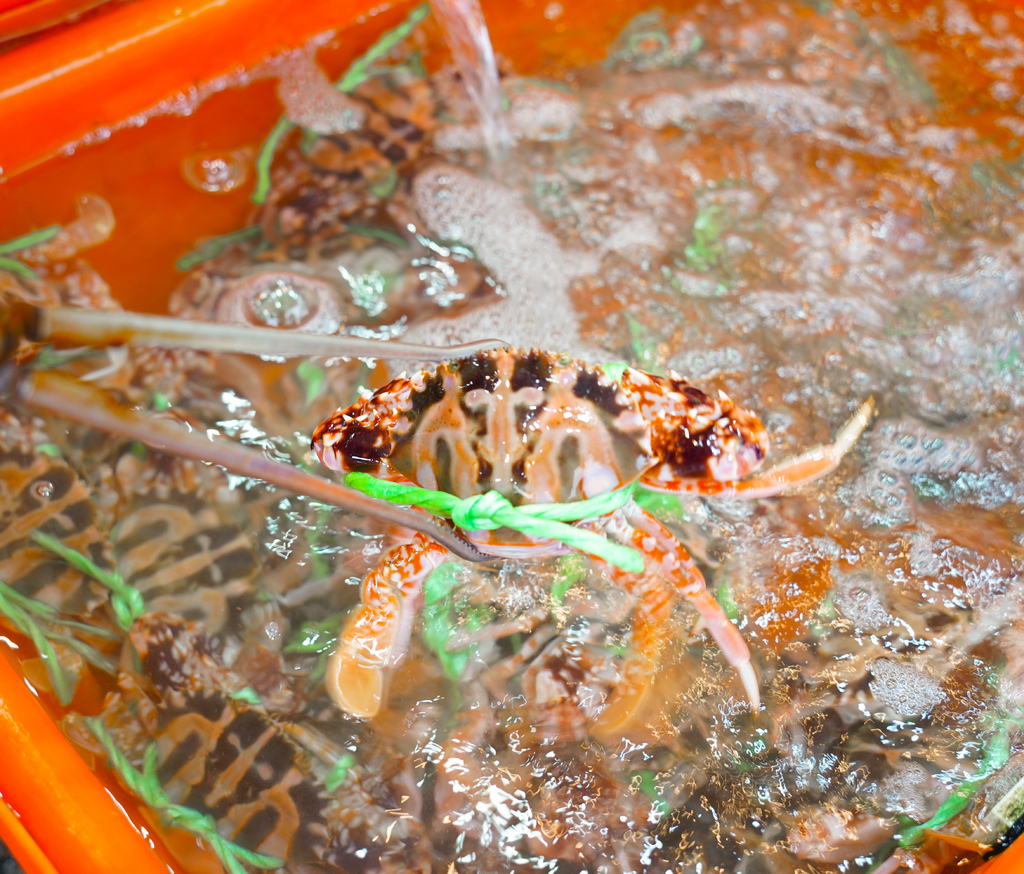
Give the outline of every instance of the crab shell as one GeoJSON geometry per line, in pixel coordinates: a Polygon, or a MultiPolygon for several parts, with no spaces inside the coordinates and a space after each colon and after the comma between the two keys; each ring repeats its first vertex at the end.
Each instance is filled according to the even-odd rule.
{"type": "MultiPolygon", "coordinates": [[[[722,395],[716,400],[677,377],[661,378],[627,368],[619,385],[597,366],[541,350],[491,350],[396,379],[370,396],[336,413],[314,431],[312,446],[324,464],[335,470],[368,472],[386,479],[406,481],[466,498],[495,490],[515,504],[581,501],[621,488],[642,476],[654,487],[672,490],[676,480],[739,478],[759,463],[768,445],[761,422],[722,395]]],[[[489,543],[519,543],[521,536],[502,528],[487,538],[489,543]]]]}

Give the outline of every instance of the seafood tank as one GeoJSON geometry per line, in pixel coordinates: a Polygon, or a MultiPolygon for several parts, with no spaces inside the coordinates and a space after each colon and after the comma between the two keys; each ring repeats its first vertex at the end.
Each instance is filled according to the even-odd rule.
{"type": "MultiPolygon", "coordinates": [[[[601,717],[627,678],[636,592],[618,586],[607,565],[572,552],[474,563],[450,555],[428,576],[403,661],[387,671],[379,713],[362,719],[339,710],[324,685],[331,654],[365,577],[404,534],[391,524],[19,405],[10,393],[0,407],[0,639],[85,760],[152,806],[148,818],[177,870],[395,872],[932,872],[969,870],[1010,844],[1024,815],[1024,25],[1019,7],[955,0],[890,7],[863,1],[672,3],[608,17],[617,30],[597,54],[573,50],[583,20],[552,0],[537,31],[496,46],[502,109],[485,129],[471,97],[488,90],[449,62],[440,29],[425,7],[398,7],[384,36],[342,69],[329,71],[330,42],[268,62],[250,87],[275,87],[285,115],[237,149],[183,144],[178,179],[212,203],[239,191],[254,203],[234,229],[176,252],[178,278],[155,262],[153,287],[175,284],[166,311],[182,319],[440,346],[488,338],[688,380],[760,414],[776,461],[828,442],[869,398],[876,415],[833,473],[781,496],[744,500],[637,492],[633,499],[679,537],[750,650],[762,698],[757,710],[686,599],[677,601],[635,708],[614,723],[601,717]]],[[[81,379],[157,422],[238,442],[273,460],[325,475],[309,445],[316,425],[418,361],[235,354],[170,348],[67,349],[23,342],[13,353],[24,365],[81,379]]],[[[148,309],[129,277],[149,270],[143,248],[106,269],[122,226],[115,196],[81,189],[77,212],[16,226],[0,252],[0,296],[40,306],[148,309]]],[[[161,203],[139,191],[149,225],[161,224],[161,203]]],[[[86,144],[61,173],[102,148],[86,144]]]]}

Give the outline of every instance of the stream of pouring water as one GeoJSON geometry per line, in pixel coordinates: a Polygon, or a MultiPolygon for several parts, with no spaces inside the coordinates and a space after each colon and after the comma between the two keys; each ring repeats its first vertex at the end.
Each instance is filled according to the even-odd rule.
{"type": "Polygon", "coordinates": [[[487,27],[478,0],[430,0],[433,12],[441,27],[468,92],[476,107],[486,149],[493,160],[499,159],[502,151],[508,142],[508,135],[501,114],[501,98],[497,68],[487,27]]]}

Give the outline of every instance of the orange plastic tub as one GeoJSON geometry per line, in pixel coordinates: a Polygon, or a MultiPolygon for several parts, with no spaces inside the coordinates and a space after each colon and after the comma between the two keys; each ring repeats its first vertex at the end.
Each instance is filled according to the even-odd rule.
{"type": "Polygon", "coordinates": [[[347,25],[374,5],[366,0],[348,0],[342,3],[317,0],[292,5],[265,0],[140,0],[116,5],[82,23],[19,46],[4,55],[0,64],[0,114],[6,130],[32,131],[32,137],[5,137],[0,150],[0,167],[5,175],[14,175],[101,128],[117,125],[157,104],[235,70],[249,67],[268,56],[301,45],[313,35],[347,25]]]}
{"type": "MultiPolygon", "coordinates": [[[[15,38],[0,55],[0,240],[71,217],[70,193],[97,188],[111,203],[125,232],[90,252],[90,260],[132,310],[165,311],[165,299],[178,280],[173,260],[198,238],[237,229],[248,208],[249,185],[216,199],[186,189],[177,164],[188,143],[202,142],[208,148],[232,148],[262,139],[281,113],[269,81],[214,93],[209,84],[328,31],[353,27],[351,38],[333,50],[332,61],[340,71],[382,31],[404,18],[413,3],[380,4],[374,0],[304,0],[298,4],[271,0],[132,0],[99,5],[91,0],[0,0],[0,39],[15,38]],[[141,117],[160,103],[208,90],[212,95],[186,117],[153,116],[141,127],[141,117]],[[71,160],[63,155],[84,139],[105,137],[111,128],[120,129],[108,146],[123,158],[119,179],[109,178],[111,159],[87,148],[71,160]],[[27,38],[23,35],[91,8],[86,20],[27,38]],[[167,203],[157,216],[147,207],[156,199],[167,203]],[[149,196],[145,205],[131,194],[142,186],[149,196]],[[147,239],[145,260],[138,256],[140,239],[147,239]]],[[[70,874],[114,870],[143,874],[169,870],[174,864],[132,802],[88,767],[8,655],[8,648],[0,645],[0,836],[29,874],[70,874]]],[[[565,44],[576,62],[598,57],[606,44],[632,14],[627,3],[567,4],[560,28],[578,34],[565,44]]],[[[500,8],[494,3],[487,17],[499,42],[503,18],[542,17],[544,3],[521,0],[500,8]]],[[[1004,874],[1024,870],[1024,841],[1020,841],[977,871],[1004,874]]],[[[531,72],[531,51],[525,45],[516,60],[521,72],[531,72]]]]}

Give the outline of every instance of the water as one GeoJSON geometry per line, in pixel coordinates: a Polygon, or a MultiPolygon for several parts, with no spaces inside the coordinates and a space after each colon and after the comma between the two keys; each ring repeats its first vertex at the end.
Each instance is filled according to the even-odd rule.
{"type": "MultiPolygon", "coordinates": [[[[1019,714],[1024,701],[1022,293],[1019,26],[1007,12],[949,2],[909,22],[861,11],[748,2],[721,7],[674,7],[637,16],[610,48],[605,64],[529,79],[507,76],[509,144],[496,182],[474,117],[449,71],[422,80],[403,70],[371,80],[351,98],[367,126],[280,153],[272,196],[252,217],[260,232],[193,271],[174,298],[177,313],[217,318],[293,320],[329,311],[329,329],[436,342],[492,336],[660,372],[671,368],[762,413],[778,459],[830,438],[863,399],[874,396],[879,416],[835,474],[790,496],[759,502],[650,500],[692,553],[754,652],[765,709],[751,715],[735,677],[681,603],[647,700],[619,732],[601,732],[600,712],[621,681],[634,601],[594,565],[555,557],[444,569],[446,593],[421,612],[405,663],[389,677],[383,713],[370,724],[341,717],[322,692],[322,660],[366,573],[395,539],[372,520],[355,519],[200,466],[154,458],[98,437],[4,420],[4,474],[13,494],[54,509],[45,523],[120,568],[156,610],[172,608],[192,619],[192,687],[182,690],[151,666],[152,690],[106,682],[105,718],[134,754],[155,737],[169,760],[189,720],[208,719],[201,737],[225,752],[166,780],[174,796],[213,810],[225,834],[270,851],[250,813],[281,814],[266,774],[330,799],[309,807],[284,852],[346,871],[857,872],[897,861],[897,836],[932,816],[981,766],[1002,728],[1009,732],[1009,755],[945,831],[988,841],[986,813],[1024,773],[1019,714]],[[273,737],[276,751],[217,803],[210,788],[229,763],[230,738],[273,737]],[[58,511],[66,482],[95,508],[92,520],[58,511]],[[335,790],[325,789],[330,770],[349,755],[355,762],[335,790]],[[64,459],[18,449],[56,445],[64,459]],[[247,686],[261,703],[238,703],[247,686]]],[[[159,395],[179,414],[302,464],[315,423],[386,376],[363,365],[284,364],[150,351],[104,381],[130,404],[151,408],[159,395]]],[[[0,577],[78,616],[102,617],[106,596],[69,569],[42,585],[38,555],[16,543],[0,556],[0,577]]],[[[107,303],[84,261],[39,261],[40,283],[0,278],[13,293],[107,303]]],[[[921,871],[953,867],[957,854],[934,839],[918,853],[921,871]]],[[[143,651],[161,627],[179,627],[164,618],[134,634],[143,651]]]]}
{"type": "Polygon", "coordinates": [[[431,5],[434,15],[441,26],[464,85],[476,108],[483,141],[487,151],[493,159],[500,159],[509,137],[502,117],[502,101],[497,66],[487,27],[478,0],[432,0],[431,5]]]}

